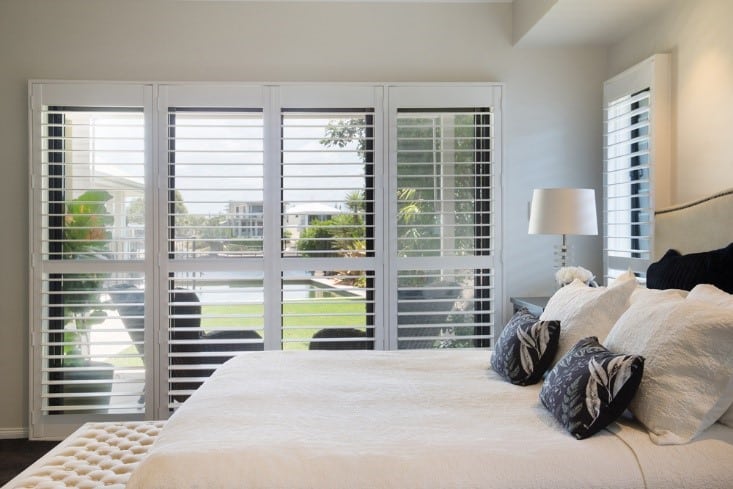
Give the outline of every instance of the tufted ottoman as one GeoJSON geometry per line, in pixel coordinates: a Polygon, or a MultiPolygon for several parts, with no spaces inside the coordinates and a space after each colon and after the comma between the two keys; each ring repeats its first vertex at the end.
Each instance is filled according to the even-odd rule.
{"type": "Polygon", "coordinates": [[[24,488],[44,489],[49,488],[73,488],[82,489],[102,487],[106,488],[123,489],[132,473],[140,461],[144,458],[164,425],[165,421],[142,421],[138,422],[106,422],[85,424],[45,455],[3,487],[9,489],[24,488]]]}

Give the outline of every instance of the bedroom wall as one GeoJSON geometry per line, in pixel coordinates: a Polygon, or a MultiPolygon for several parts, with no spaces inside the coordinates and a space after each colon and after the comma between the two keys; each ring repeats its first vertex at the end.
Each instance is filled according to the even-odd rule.
{"type": "Polygon", "coordinates": [[[733,3],[729,0],[680,0],[672,3],[660,17],[609,49],[609,77],[658,52],[669,52],[672,56],[673,124],[672,197],[674,203],[687,202],[733,186],[733,157],[730,150],[730,132],[733,122],[733,34],[729,20],[733,18],[733,3]]]}
{"type": "MultiPolygon", "coordinates": [[[[514,48],[511,43],[511,4],[465,3],[263,3],[155,0],[1,0],[0,5],[0,142],[3,177],[0,181],[0,252],[3,278],[0,282],[0,365],[0,384],[5,392],[0,407],[0,437],[20,436],[27,423],[28,223],[27,79],[271,81],[494,81],[505,82],[503,186],[505,303],[511,295],[544,295],[554,290],[552,275],[552,247],[560,238],[527,235],[528,205],[533,187],[586,186],[601,188],[601,85],[606,73],[606,51],[600,48],[514,48]]],[[[578,262],[600,274],[600,238],[582,237],[575,240],[578,262]]]]}

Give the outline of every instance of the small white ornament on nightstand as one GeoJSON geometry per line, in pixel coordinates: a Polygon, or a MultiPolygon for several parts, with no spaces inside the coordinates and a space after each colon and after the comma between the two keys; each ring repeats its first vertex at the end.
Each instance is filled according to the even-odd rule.
{"type": "Polygon", "coordinates": [[[556,272],[555,277],[557,282],[561,287],[570,284],[576,279],[578,279],[590,286],[596,287],[595,276],[588,270],[579,266],[572,266],[568,267],[562,267],[556,272]]]}

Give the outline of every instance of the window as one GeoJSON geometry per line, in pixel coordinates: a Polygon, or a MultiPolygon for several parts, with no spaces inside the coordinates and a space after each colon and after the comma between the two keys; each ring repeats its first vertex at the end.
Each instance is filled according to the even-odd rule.
{"type": "Polygon", "coordinates": [[[604,172],[604,273],[607,279],[614,278],[628,269],[632,270],[643,280],[648,266],[653,259],[654,209],[669,204],[669,152],[668,148],[669,118],[669,71],[667,55],[658,55],[604,83],[604,125],[605,131],[604,172]]]}
{"type": "Polygon", "coordinates": [[[500,93],[497,86],[232,85],[35,83],[31,84],[32,128],[32,345],[33,371],[32,436],[62,436],[93,414],[96,419],[164,418],[179,406],[222,362],[239,353],[263,350],[442,348],[489,346],[501,302],[497,257],[500,93]]]}

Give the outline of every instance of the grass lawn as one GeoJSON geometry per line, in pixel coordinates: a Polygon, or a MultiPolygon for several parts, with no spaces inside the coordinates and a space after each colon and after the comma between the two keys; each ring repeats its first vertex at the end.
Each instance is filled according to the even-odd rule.
{"type": "MultiPolygon", "coordinates": [[[[283,306],[283,349],[294,350],[306,350],[313,335],[322,328],[335,327],[346,327],[364,330],[366,326],[366,304],[362,298],[339,297],[337,298],[309,299],[286,302],[283,306]]],[[[205,305],[202,309],[202,328],[206,331],[234,328],[250,328],[256,330],[262,337],[264,326],[264,306],[260,304],[244,305],[205,305]]],[[[133,366],[143,366],[139,358],[119,358],[110,360],[116,367],[133,366]]],[[[137,353],[132,345],[120,353],[131,354],[137,353]]]]}

